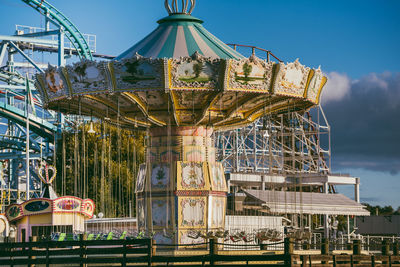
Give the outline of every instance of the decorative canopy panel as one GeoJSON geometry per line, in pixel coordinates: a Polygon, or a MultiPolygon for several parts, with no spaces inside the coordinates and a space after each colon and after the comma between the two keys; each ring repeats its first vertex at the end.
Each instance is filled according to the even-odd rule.
{"type": "Polygon", "coordinates": [[[264,61],[253,55],[249,58],[244,57],[211,34],[201,25],[202,21],[190,15],[195,4],[194,0],[180,2],[174,1],[165,3],[169,16],[159,21],[159,27],[142,40],[112,61],[108,62],[83,61],[70,66],[57,68],[49,67],[44,74],[37,75],[36,85],[42,95],[47,108],[63,112],[84,115],[91,115],[116,121],[126,125],[136,125],[144,127],[172,125],[181,126],[212,126],[216,130],[230,129],[244,126],[269,113],[305,110],[319,103],[319,97],[326,80],[320,69],[311,69],[302,65],[297,61],[285,64],[264,61]]]}
{"type": "Polygon", "coordinates": [[[214,59],[205,57],[196,52],[190,57],[182,57],[178,59],[149,59],[138,55],[117,61],[105,62],[83,61],[70,66],[58,68],[49,67],[46,73],[37,75],[36,86],[42,94],[46,107],[61,112],[96,116],[102,118],[106,117],[124,124],[148,127],[152,125],[163,126],[170,124],[179,126],[192,125],[213,126],[215,130],[220,130],[245,126],[265,114],[307,109],[319,103],[319,97],[326,80],[320,69],[311,69],[302,65],[297,61],[288,64],[267,62],[254,56],[238,60],[234,59],[214,59]]]}

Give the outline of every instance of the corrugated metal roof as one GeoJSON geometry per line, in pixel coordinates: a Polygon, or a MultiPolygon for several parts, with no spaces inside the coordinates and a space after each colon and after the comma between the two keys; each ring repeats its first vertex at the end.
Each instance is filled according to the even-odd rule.
{"type": "Polygon", "coordinates": [[[273,191],[265,190],[242,190],[247,196],[255,198],[263,203],[263,205],[268,207],[271,212],[280,213],[293,213],[316,214],[343,215],[370,216],[370,213],[361,204],[341,194],[327,194],[321,193],[299,192],[273,191]]]}
{"type": "Polygon", "coordinates": [[[196,51],[206,57],[229,59],[239,59],[244,57],[242,55],[224,43],[209,32],[202,26],[203,21],[189,15],[183,14],[174,14],[158,21],[159,26],[152,32],[142,40],[117,57],[116,60],[120,60],[126,58],[130,58],[137,53],[142,56],[149,58],[178,58],[184,56],[192,56],[196,51]]]}

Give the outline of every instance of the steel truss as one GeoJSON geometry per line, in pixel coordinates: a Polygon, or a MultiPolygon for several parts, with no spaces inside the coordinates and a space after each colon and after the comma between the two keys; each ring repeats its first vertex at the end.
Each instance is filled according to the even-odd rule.
{"type": "MultiPolygon", "coordinates": [[[[32,78],[35,73],[42,72],[48,65],[41,62],[53,61],[54,65],[63,66],[72,55],[76,55],[82,58],[92,59],[92,53],[96,51],[96,35],[82,35],[75,26],[60,12],[54,7],[45,1],[29,0],[22,0],[41,14],[45,19],[45,28],[16,25],[15,35],[0,35],[0,213],[4,212],[4,208],[11,203],[39,196],[41,191],[41,184],[35,172],[42,160],[53,161],[57,134],[66,126],[69,119],[56,112],[48,111],[42,108],[42,103],[39,94],[35,89],[32,78]],[[57,57],[51,56],[53,52],[57,57]]],[[[98,57],[110,58],[102,55],[93,55],[98,57]]]]}
{"type": "Polygon", "coordinates": [[[330,132],[330,127],[321,106],[319,106],[312,110],[304,112],[289,112],[277,115],[267,115],[249,126],[244,128],[235,130],[215,133],[214,137],[217,149],[217,159],[222,162],[225,168],[225,172],[232,173],[238,172],[243,173],[303,174],[312,173],[326,174],[330,173],[331,161],[330,132]],[[316,120],[310,115],[313,114],[316,120]]]}

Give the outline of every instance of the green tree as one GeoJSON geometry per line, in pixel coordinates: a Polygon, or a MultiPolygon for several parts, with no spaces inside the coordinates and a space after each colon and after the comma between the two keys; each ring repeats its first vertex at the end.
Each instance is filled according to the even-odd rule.
{"type": "Polygon", "coordinates": [[[243,72],[246,79],[247,81],[249,74],[250,76],[250,74],[252,70],[252,65],[250,65],[247,63],[246,62],[243,66],[243,72]]]}
{"type": "Polygon", "coordinates": [[[86,70],[87,66],[84,62],[84,64],[79,65],[74,68],[75,72],[79,75],[80,81],[81,82],[83,82],[83,80],[86,74],[86,70]]]}
{"type": "Polygon", "coordinates": [[[204,66],[202,62],[199,62],[193,65],[193,71],[195,75],[195,78],[198,78],[202,71],[204,66]]]}
{"type": "Polygon", "coordinates": [[[94,123],[95,134],[88,134],[89,124],[84,124],[75,129],[63,132],[56,145],[57,149],[56,158],[57,176],[54,186],[58,195],[73,195],[83,198],[90,198],[95,202],[96,206],[95,214],[102,212],[108,217],[120,217],[129,216],[129,204],[132,208],[132,215],[135,215],[135,190],[137,171],[140,164],[145,162],[144,153],[145,149],[143,145],[145,136],[144,132],[122,129],[114,126],[109,123],[94,123]]]}
{"type": "Polygon", "coordinates": [[[138,60],[133,62],[126,62],[125,65],[126,69],[127,67],[127,72],[134,76],[136,73],[137,75],[137,68],[139,64],[138,60]]]}

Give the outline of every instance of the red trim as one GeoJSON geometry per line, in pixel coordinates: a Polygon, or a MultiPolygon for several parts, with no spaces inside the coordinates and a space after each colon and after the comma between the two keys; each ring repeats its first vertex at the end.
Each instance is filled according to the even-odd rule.
{"type": "Polygon", "coordinates": [[[177,196],[226,196],[227,194],[227,193],[223,191],[219,191],[197,190],[190,191],[186,190],[178,190],[173,193],[177,196]]]}

